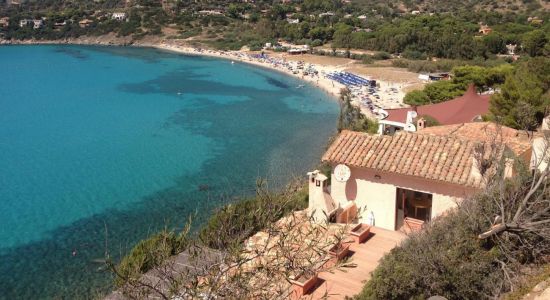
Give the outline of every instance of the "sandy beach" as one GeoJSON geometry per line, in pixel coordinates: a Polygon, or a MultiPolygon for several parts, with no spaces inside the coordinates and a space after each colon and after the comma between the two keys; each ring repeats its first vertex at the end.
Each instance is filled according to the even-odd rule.
{"type": "Polygon", "coordinates": [[[361,87],[350,87],[352,94],[352,103],[358,106],[367,117],[375,118],[377,109],[386,109],[408,107],[403,102],[403,98],[408,91],[420,88],[425,84],[418,79],[418,74],[402,69],[387,67],[370,67],[346,58],[306,54],[292,55],[285,52],[261,51],[230,51],[214,50],[190,46],[179,40],[169,40],[156,38],[134,41],[107,35],[100,37],[90,37],[57,41],[38,40],[15,41],[0,41],[0,45],[5,44],[69,44],[92,45],[113,45],[140,47],[149,47],[189,55],[196,55],[227,59],[237,63],[246,63],[278,71],[305,81],[325,91],[336,98],[340,96],[340,90],[347,87],[343,84],[328,78],[327,75],[342,72],[347,72],[369,80],[376,80],[377,86],[373,88],[361,87]]]}
{"type": "Polygon", "coordinates": [[[267,52],[265,57],[261,57],[261,52],[239,51],[225,51],[213,50],[163,43],[159,44],[151,44],[150,47],[179,53],[189,55],[199,55],[227,59],[234,61],[234,62],[247,63],[267,68],[285,73],[286,75],[296,77],[308,82],[324,90],[335,97],[339,97],[341,89],[346,87],[338,82],[333,82],[320,74],[328,73],[334,71],[330,66],[307,64],[319,72],[317,75],[313,74],[305,75],[301,72],[296,74],[288,68],[288,64],[296,67],[300,63],[284,59],[285,57],[279,57],[267,52]]]}
{"type": "Polygon", "coordinates": [[[403,102],[403,98],[408,90],[423,86],[415,73],[391,67],[390,72],[380,72],[382,68],[369,68],[363,65],[358,65],[356,61],[346,58],[319,56],[309,54],[291,55],[284,52],[262,51],[225,51],[205,49],[186,46],[175,43],[162,42],[154,44],[146,45],[159,49],[190,55],[200,55],[233,60],[237,63],[247,63],[276,70],[308,82],[324,90],[335,97],[339,97],[341,89],[347,86],[329,78],[325,75],[337,72],[347,72],[361,76],[367,79],[376,80],[377,87],[370,91],[365,87],[359,88],[351,86],[352,96],[352,103],[360,108],[363,114],[371,118],[376,118],[377,109],[386,109],[408,107],[403,102]]]}

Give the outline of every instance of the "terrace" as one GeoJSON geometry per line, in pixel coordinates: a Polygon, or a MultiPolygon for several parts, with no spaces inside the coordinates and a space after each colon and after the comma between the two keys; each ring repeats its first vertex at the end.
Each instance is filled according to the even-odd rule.
{"type": "Polygon", "coordinates": [[[253,258],[246,266],[246,272],[255,272],[259,285],[267,291],[279,291],[272,294],[288,295],[291,299],[343,299],[347,296],[352,296],[360,292],[366,280],[370,279],[370,273],[376,268],[382,256],[398,245],[406,236],[403,232],[392,231],[363,224],[357,231],[353,229],[360,224],[339,224],[331,223],[327,226],[315,224],[308,221],[303,211],[279,221],[277,226],[282,230],[275,236],[265,232],[260,232],[250,238],[246,244],[247,251],[253,258]],[[290,265],[296,267],[280,273],[267,271],[271,278],[262,276],[265,270],[275,269],[290,265]],[[295,271],[306,269],[311,271],[307,278],[295,271]],[[289,274],[291,285],[283,277],[289,274]],[[299,274],[294,280],[292,274],[299,274]],[[307,281],[313,277],[313,281],[307,281]]]}
{"type": "Polygon", "coordinates": [[[323,272],[319,273],[320,283],[311,293],[301,297],[307,299],[343,299],[347,296],[352,296],[358,294],[362,289],[364,285],[371,277],[371,273],[378,265],[381,258],[392,249],[398,245],[406,236],[404,233],[397,231],[391,231],[376,227],[370,227],[370,237],[362,244],[352,243],[350,246],[349,262],[355,265],[355,267],[346,268],[323,272]]]}

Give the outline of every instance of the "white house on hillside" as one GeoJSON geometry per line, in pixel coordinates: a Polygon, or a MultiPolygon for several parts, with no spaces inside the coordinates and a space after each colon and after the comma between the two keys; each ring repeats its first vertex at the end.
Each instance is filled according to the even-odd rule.
{"type": "MultiPolygon", "coordinates": [[[[342,131],[324,155],[322,160],[332,166],[330,185],[326,176],[316,171],[308,173],[309,187],[309,212],[312,218],[319,223],[327,221],[341,223],[360,222],[391,230],[416,229],[453,207],[464,198],[483,188],[484,184],[483,176],[478,167],[478,150],[486,143],[450,136],[441,136],[429,134],[401,133],[391,136],[378,136],[360,132],[342,131]]],[[[514,158],[514,152],[507,146],[502,146],[500,155],[514,158]]],[[[513,174],[511,163],[504,172],[509,175],[513,174]]]]}
{"type": "Polygon", "coordinates": [[[127,18],[127,14],[124,12],[116,12],[112,14],[111,18],[118,21],[125,21],[127,18]]]}

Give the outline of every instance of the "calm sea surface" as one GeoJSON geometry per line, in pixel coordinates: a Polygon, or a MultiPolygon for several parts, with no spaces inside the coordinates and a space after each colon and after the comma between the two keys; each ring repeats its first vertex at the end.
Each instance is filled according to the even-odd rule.
{"type": "Polygon", "coordinates": [[[111,276],[103,271],[96,259],[104,257],[105,240],[111,252],[122,255],[140,239],[164,226],[181,226],[192,213],[199,220],[232,196],[242,196],[253,192],[256,177],[267,177],[274,185],[286,182],[291,174],[302,175],[318,162],[329,137],[334,133],[338,106],[335,101],[321,91],[309,85],[297,89],[302,82],[271,71],[218,59],[183,56],[151,49],[65,46],[0,46],[0,62],[2,77],[0,84],[0,299],[89,298],[109,287],[111,276]]]}

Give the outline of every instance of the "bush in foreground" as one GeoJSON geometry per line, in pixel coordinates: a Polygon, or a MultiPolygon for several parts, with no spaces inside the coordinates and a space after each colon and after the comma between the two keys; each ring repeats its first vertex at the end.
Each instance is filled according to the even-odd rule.
{"type": "Polygon", "coordinates": [[[550,204],[547,199],[550,194],[549,187],[548,171],[532,175],[521,173],[510,179],[500,178],[487,184],[487,188],[474,197],[464,200],[457,209],[450,211],[447,215],[434,220],[422,231],[411,235],[402,245],[394,249],[383,258],[370,280],[356,299],[425,299],[436,294],[451,299],[494,299],[517,286],[526,268],[546,263],[550,254],[550,204]]]}
{"type": "Polygon", "coordinates": [[[183,251],[188,243],[187,235],[187,231],[178,234],[173,231],[168,231],[166,229],[146,239],[141,241],[121,260],[116,269],[118,273],[115,280],[116,286],[121,286],[129,281],[137,279],[144,273],[153,268],[162,264],[169,257],[183,251]]]}
{"type": "Polygon", "coordinates": [[[256,196],[236,203],[227,205],[219,209],[208,221],[201,229],[198,236],[202,243],[214,249],[227,249],[241,245],[244,240],[255,233],[261,230],[290,212],[306,208],[308,203],[308,197],[307,188],[302,186],[290,187],[282,193],[273,193],[266,190],[265,183],[260,181],[258,185],[256,196]]]}

